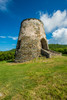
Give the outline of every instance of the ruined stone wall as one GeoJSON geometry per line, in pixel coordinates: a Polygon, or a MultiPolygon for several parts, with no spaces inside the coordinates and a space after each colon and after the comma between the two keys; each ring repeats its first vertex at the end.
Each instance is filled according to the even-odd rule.
{"type": "Polygon", "coordinates": [[[21,24],[20,33],[19,34],[17,46],[16,51],[15,58],[15,62],[23,62],[28,61],[34,58],[41,56],[41,48],[44,47],[43,49],[47,49],[45,50],[49,49],[48,46],[45,33],[44,31],[44,27],[42,22],[40,20],[36,19],[28,19],[24,20],[21,24]],[[44,43],[40,41],[42,41],[43,38],[45,40],[44,43]]]}

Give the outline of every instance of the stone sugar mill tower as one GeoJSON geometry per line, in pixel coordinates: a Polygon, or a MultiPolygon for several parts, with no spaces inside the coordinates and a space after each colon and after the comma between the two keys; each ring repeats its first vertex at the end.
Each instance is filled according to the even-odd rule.
{"type": "Polygon", "coordinates": [[[25,20],[21,23],[20,33],[19,34],[16,50],[15,57],[15,62],[23,62],[31,60],[38,57],[42,56],[42,55],[47,57],[48,58],[49,58],[53,55],[59,54],[52,51],[50,51],[48,45],[44,29],[44,25],[43,24],[40,20],[36,19],[27,19],[25,20]]]}

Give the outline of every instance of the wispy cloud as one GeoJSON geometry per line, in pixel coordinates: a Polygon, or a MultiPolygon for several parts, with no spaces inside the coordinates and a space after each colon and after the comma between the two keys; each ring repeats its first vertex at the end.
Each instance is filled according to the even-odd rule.
{"type": "Polygon", "coordinates": [[[54,31],[56,29],[60,28],[67,27],[67,11],[65,9],[63,12],[59,10],[58,10],[55,12],[51,15],[50,15],[47,13],[41,13],[40,11],[40,20],[44,23],[45,31],[48,33],[54,31]]]}
{"type": "Polygon", "coordinates": [[[6,36],[0,36],[0,38],[6,38],[6,36]]]}
{"type": "Polygon", "coordinates": [[[14,46],[17,44],[12,44],[14,46]]]}
{"type": "Polygon", "coordinates": [[[0,0],[0,10],[3,11],[7,11],[8,9],[8,7],[9,3],[13,0],[0,0]]]}
{"type": "Polygon", "coordinates": [[[19,37],[7,36],[0,36],[0,38],[11,38],[13,40],[17,40],[18,38],[19,37]]]}
{"type": "Polygon", "coordinates": [[[10,38],[14,40],[17,40],[19,38],[17,37],[8,36],[8,38],[10,38]]]}

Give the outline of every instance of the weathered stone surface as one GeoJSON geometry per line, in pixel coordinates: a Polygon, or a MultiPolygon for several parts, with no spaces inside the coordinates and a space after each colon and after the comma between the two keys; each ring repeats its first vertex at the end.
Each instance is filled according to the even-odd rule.
{"type": "Polygon", "coordinates": [[[23,62],[28,61],[34,58],[41,56],[41,48],[46,49],[44,50],[48,50],[49,49],[46,37],[43,24],[40,20],[36,19],[28,19],[24,20],[21,24],[21,25],[18,41],[16,51],[15,58],[15,62],[23,62]]]}
{"type": "Polygon", "coordinates": [[[49,50],[49,49],[45,33],[44,29],[44,25],[43,24],[40,20],[36,19],[28,19],[24,20],[21,24],[21,26],[18,40],[16,49],[15,58],[15,62],[23,62],[28,61],[41,56],[46,56],[47,58],[51,58],[53,56],[59,55],[60,57],[61,53],[59,53],[49,50]]]}

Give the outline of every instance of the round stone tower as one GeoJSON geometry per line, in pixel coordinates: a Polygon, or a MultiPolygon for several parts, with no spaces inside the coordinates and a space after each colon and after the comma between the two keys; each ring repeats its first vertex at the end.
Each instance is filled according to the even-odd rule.
{"type": "Polygon", "coordinates": [[[41,49],[48,50],[48,48],[49,50],[48,45],[45,33],[44,29],[44,25],[43,24],[40,20],[36,19],[34,19],[30,18],[32,19],[27,19],[22,22],[21,25],[20,31],[17,44],[15,56],[15,62],[23,62],[28,61],[34,58],[36,58],[40,56],[41,56],[41,49]]]}

